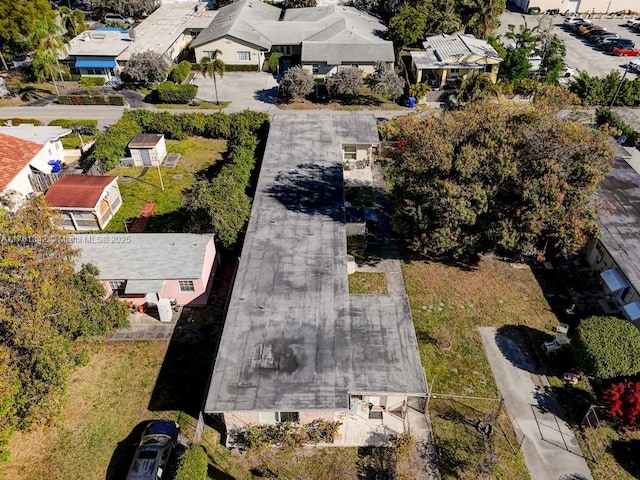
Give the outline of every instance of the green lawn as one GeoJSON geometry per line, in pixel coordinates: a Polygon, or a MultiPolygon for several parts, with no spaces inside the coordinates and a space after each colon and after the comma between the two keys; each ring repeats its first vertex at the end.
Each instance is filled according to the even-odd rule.
{"type": "Polygon", "coordinates": [[[123,204],[107,227],[107,232],[125,232],[124,224],[133,220],[146,202],[156,203],[156,208],[146,230],[159,232],[164,231],[180,230],[184,219],[177,211],[182,203],[182,193],[192,185],[197,172],[203,172],[220,160],[226,148],[226,141],[192,137],[182,141],[167,140],[167,151],[174,153],[180,153],[181,157],[176,168],[160,168],[160,173],[156,167],[149,168],[144,176],[138,178],[143,171],[142,167],[117,167],[108,173],[119,176],[119,183],[123,204]],[[161,188],[160,174],[161,175],[165,190],[161,188]]]}
{"type": "Polygon", "coordinates": [[[349,284],[349,293],[354,294],[387,294],[386,278],[384,273],[362,272],[356,272],[348,276],[349,284]]]}
{"type": "MultiPolygon", "coordinates": [[[[499,394],[477,330],[481,326],[526,325],[536,330],[548,331],[556,325],[556,321],[533,274],[528,268],[512,268],[509,264],[496,260],[485,260],[476,268],[460,268],[443,264],[414,261],[403,265],[405,282],[411,305],[421,357],[433,393],[478,397],[497,398],[499,394]]],[[[525,479],[529,477],[521,452],[514,455],[512,448],[515,438],[499,402],[464,399],[451,400],[440,397],[431,400],[430,407],[440,459],[440,464],[444,478],[478,478],[478,471],[496,466],[491,478],[525,479]],[[495,445],[495,458],[488,445],[474,432],[473,425],[480,420],[486,420],[496,415],[507,437],[500,432],[493,436],[495,445]]]]}

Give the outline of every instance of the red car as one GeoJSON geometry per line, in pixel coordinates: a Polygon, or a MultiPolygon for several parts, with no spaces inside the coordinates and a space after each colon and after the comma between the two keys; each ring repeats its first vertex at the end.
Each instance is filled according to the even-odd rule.
{"type": "Polygon", "coordinates": [[[640,49],[636,48],[628,48],[614,47],[612,54],[619,56],[638,56],[640,53],[640,49]]]}

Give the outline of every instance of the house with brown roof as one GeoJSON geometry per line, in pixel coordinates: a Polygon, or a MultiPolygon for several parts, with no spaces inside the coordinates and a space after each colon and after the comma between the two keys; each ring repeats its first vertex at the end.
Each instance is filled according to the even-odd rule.
{"type": "Polygon", "coordinates": [[[14,208],[20,205],[34,190],[28,176],[35,171],[47,174],[52,174],[52,166],[49,162],[63,160],[63,149],[60,139],[72,131],[61,127],[45,127],[26,124],[17,126],[0,126],[0,191],[9,207],[14,208]]]}
{"type": "Polygon", "coordinates": [[[62,221],[60,227],[67,230],[82,231],[103,230],[121,206],[122,202],[116,176],[108,176],[68,175],[63,177],[51,186],[45,194],[45,199],[48,205],[62,214],[62,221]]]}

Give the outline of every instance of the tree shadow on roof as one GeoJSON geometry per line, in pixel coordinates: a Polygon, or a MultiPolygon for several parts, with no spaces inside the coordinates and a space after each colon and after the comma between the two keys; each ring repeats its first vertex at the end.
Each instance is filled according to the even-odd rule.
{"type": "Polygon", "coordinates": [[[339,165],[329,166],[323,166],[310,163],[306,164],[299,164],[297,168],[279,172],[275,177],[273,183],[267,191],[268,195],[276,199],[289,210],[310,215],[324,215],[342,223],[345,222],[343,190],[344,192],[342,169],[339,165]]]}

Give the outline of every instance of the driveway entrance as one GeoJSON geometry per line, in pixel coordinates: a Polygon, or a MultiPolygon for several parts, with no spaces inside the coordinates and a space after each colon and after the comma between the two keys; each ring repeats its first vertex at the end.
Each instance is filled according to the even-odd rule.
{"type": "Polygon", "coordinates": [[[560,480],[572,479],[589,480],[593,478],[579,447],[573,431],[563,418],[562,412],[550,388],[546,377],[537,373],[535,366],[526,354],[514,340],[499,333],[495,327],[480,327],[479,332],[496,382],[506,405],[525,435],[521,448],[532,480],[560,480]]]}
{"type": "MultiPolygon", "coordinates": [[[[216,75],[216,82],[219,102],[232,102],[224,111],[228,113],[233,112],[238,112],[248,109],[259,111],[267,111],[274,112],[278,111],[276,104],[278,84],[274,76],[266,72],[227,72],[221,77],[216,75]]],[[[204,101],[216,102],[216,97],[213,77],[203,77],[201,73],[197,73],[190,83],[199,87],[197,98],[204,101]]]]}

